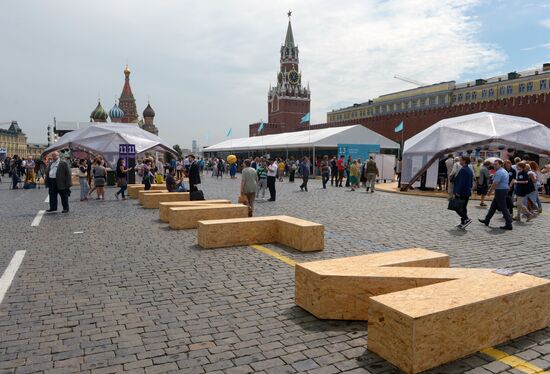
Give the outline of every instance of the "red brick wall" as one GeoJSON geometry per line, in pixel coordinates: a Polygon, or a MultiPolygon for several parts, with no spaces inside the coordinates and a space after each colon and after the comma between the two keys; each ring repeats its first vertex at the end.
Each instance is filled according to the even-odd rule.
{"type": "Polygon", "coordinates": [[[527,117],[544,124],[550,128],[550,95],[544,94],[527,96],[497,100],[488,102],[458,105],[453,107],[424,110],[398,114],[393,114],[362,119],[351,120],[334,123],[327,123],[311,126],[316,129],[323,128],[336,127],[357,124],[363,124],[368,128],[381,134],[391,139],[399,142],[402,134],[393,132],[395,128],[402,120],[404,123],[404,139],[408,139],[439,121],[448,118],[485,111],[516,116],[527,117]]]}
{"type": "MultiPolygon", "coordinates": [[[[451,107],[416,111],[412,112],[336,122],[311,125],[315,129],[361,124],[395,141],[400,142],[402,134],[394,132],[395,127],[404,120],[404,139],[411,137],[443,119],[485,111],[531,118],[550,127],[550,94],[540,94],[492,101],[473,104],[464,104],[451,107]]],[[[263,135],[293,131],[307,130],[305,126],[287,126],[270,123],[271,127],[265,126],[263,135]]],[[[256,136],[258,124],[251,124],[249,128],[249,136],[256,136]]]]}

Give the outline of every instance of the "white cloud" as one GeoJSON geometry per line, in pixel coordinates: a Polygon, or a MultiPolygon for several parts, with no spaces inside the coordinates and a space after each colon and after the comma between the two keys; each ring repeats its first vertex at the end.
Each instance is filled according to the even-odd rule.
{"type": "Polygon", "coordinates": [[[279,49],[286,30],[286,9],[292,9],[295,41],[299,45],[303,79],[312,86],[312,123],[325,122],[325,112],[342,103],[363,101],[385,93],[412,87],[392,78],[397,73],[426,83],[457,79],[463,74],[491,72],[506,58],[497,46],[478,42],[480,24],[470,14],[482,0],[356,0],[343,3],[330,0],[263,2],[250,0],[217,2],[168,0],[157,2],[131,0],[83,2],[53,0],[47,4],[36,0],[0,4],[0,12],[14,15],[13,22],[0,25],[0,32],[6,36],[3,50],[13,58],[0,60],[0,70],[11,72],[0,96],[0,113],[19,120],[32,140],[44,141],[46,122],[55,115],[67,120],[85,120],[93,108],[99,90],[106,107],[111,107],[114,96],[118,96],[123,85],[122,66],[128,61],[133,71],[132,84],[140,112],[145,107],[148,94],[156,113],[161,136],[188,148],[193,138],[201,143],[221,140],[230,126],[235,136],[248,136],[248,123],[267,119],[266,95],[269,84],[275,82],[279,59],[279,49]]]}
{"type": "Polygon", "coordinates": [[[550,28],[550,18],[548,19],[547,19],[540,21],[540,25],[546,28],[550,28]]]}

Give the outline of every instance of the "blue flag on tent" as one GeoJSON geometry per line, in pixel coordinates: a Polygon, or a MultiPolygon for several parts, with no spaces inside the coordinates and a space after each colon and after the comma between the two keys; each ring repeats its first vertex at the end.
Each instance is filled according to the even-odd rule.
{"type": "Polygon", "coordinates": [[[396,126],[394,130],[396,134],[397,133],[403,131],[404,127],[404,124],[402,120],[401,123],[397,126],[396,126]]]}
{"type": "Polygon", "coordinates": [[[232,128],[231,127],[228,131],[226,136],[229,137],[230,136],[232,132],[232,128]]]}
{"type": "Polygon", "coordinates": [[[262,132],[264,128],[264,124],[262,120],[260,123],[259,129],[258,127],[258,132],[260,133],[262,132]]]}
{"type": "Polygon", "coordinates": [[[310,114],[309,112],[301,118],[300,124],[302,124],[310,121],[310,114]]]}

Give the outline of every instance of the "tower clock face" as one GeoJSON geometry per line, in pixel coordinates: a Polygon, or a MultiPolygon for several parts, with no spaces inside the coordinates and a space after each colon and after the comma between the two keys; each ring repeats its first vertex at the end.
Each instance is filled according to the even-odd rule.
{"type": "Polygon", "coordinates": [[[298,84],[299,80],[299,75],[295,70],[291,70],[293,71],[290,71],[289,75],[288,75],[290,83],[293,84],[298,84]]]}

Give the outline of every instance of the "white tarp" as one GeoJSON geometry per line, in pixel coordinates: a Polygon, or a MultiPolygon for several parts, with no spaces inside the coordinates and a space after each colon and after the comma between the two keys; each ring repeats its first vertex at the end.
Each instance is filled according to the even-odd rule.
{"type": "Polygon", "coordinates": [[[205,152],[236,151],[280,149],[294,149],[318,147],[336,148],[338,144],[379,144],[381,149],[399,149],[399,144],[361,125],[346,126],[322,129],[316,129],[261,136],[257,136],[245,138],[230,139],[208,147],[203,150],[205,152]]]}
{"type": "Polygon", "coordinates": [[[135,144],[137,154],[149,151],[162,151],[177,154],[169,145],[165,143],[157,136],[142,129],[138,125],[114,124],[107,123],[103,124],[94,124],[88,127],[69,132],[60,138],[57,142],[46,149],[43,154],[47,154],[55,150],[61,150],[67,148],[74,150],[82,150],[101,155],[110,163],[113,164],[119,156],[119,144],[135,144]]]}
{"type": "Polygon", "coordinates": [[[458,151],[472,150],[480,146],[488,145],[492,148],[504,147],[517,149],[538,154],[550,154],[550,129],[544,125],[528,118],[485,112],[476,113],[442,120],[407,140],[404,145],[402,179],[405,184],[415,180],[421,169],[438,160],[446,154],[458,151]]]}

